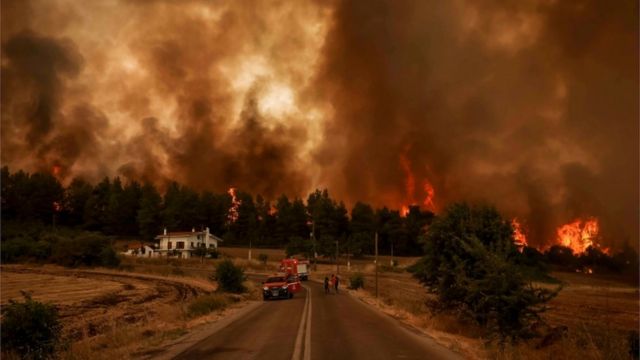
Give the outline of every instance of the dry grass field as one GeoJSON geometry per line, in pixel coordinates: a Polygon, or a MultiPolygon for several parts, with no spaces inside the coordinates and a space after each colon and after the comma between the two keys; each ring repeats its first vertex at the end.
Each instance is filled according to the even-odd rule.
{"type": "Polygon", "coordinates": [[[230,305],[227,310],[216,311],[205,315],[192,316],[191,310],[216,289],[216,284],[203,276],[189,276],[190,272],[200,270],[199,274],[211,273],[210,269],[201,269],[188,263],[176,265],[144,264],[141,260],[136,267],[146,271],[135,272],[100,269],[69,269],[53,266],[3,265],[0,270],[1,301],[2,307],[12,300],[22,300],[22,291],[29,292],[35,300],[56,304],[63,326],[63,338],[69,349],[60,354],[61,358],[77,359],[144,358],[163,351],[167,344],[203,324],[216,320],[244,304],[249,299],[257,298],[257,289],[243,296],[225,296],[214,300],[230,305]]]}

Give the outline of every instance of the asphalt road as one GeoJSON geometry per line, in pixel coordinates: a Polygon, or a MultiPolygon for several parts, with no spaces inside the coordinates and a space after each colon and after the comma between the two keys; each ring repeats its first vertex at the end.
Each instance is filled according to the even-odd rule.
{"type": "Polygon", "coordinates": [[[304,282],[305,289],[297,294],[293,299],[268,301],[206,338],[198,342],[178,355],[175,359],[285,359],[289,360],[310,359],[457,359],[461,357],[437,344],[432,340],[405,327],[397,321],[369,307],[345,293],[325,295],[321,285],[313,282],[304,282]]]}

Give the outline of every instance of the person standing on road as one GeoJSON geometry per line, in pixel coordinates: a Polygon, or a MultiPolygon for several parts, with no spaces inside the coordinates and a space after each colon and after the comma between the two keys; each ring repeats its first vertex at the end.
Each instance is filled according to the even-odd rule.
{"type": "Polygon", "coordinates": [[[331,274],[330,283],[330,287],[333,288],[335,287],[335,283],[336,279],[335,274],[331,274]]]}
{"type": "Polygon", "coordinates": [[[334,279],[334,285],[336,294],[338,294],[339,290],[338,291],[339,283],[339,279],[337,275],[336,275],[334,279]]]}
{"type": "Polygon", "coordinates": [[[325,294],[328,294],[329,292],[329,281],[328,277],[325,276],[324,282],[324,286],[325,294]]]}

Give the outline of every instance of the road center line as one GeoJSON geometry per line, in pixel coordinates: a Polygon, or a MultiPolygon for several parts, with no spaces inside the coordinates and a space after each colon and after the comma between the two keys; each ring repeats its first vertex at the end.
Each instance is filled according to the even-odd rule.
{"type": "Polygon", "coordinates": [[[306,328],[305,337],[304,360],[310,360],[311,348],[311,342],[310,344],[311,336],[311,330],[312,308],[312,292],[310,287],[305,287],[308,293],[309,307],[307,313],[306,328]]]}
{"type": "Polygon", "coordinates": [[[307,312],[309,307],[310,301],[310,290],[306,286],[302,286],[307,290],[307,294],[305,300],[305,305],[304,305],[300,322],[296,338],[294,350],[292,357],[292,360],[299,360],[301,357],[302,345],[303,335],[307,318],[307,312]]]}

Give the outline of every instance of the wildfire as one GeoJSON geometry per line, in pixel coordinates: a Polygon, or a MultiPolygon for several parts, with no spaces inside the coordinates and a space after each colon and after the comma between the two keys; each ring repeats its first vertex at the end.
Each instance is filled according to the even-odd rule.
{"type": "Polygon", "coordinates": [[[229,223],[233,223],[238,220],[239,212],[239,207],[241,204],[241,200],[237,199],[236,192],[237,191],[235,187],[231,187],[230,189],[229,187],[228,193],[231,197],[232,199],[231,203],[231,207],[229,208],[227,218],[229,223]]]}
{"type": "MultiPolygon", "coordinates": [[[[585,221],[577,219],[570,223],[560,226],[557,230],[557,240],[558,244],[572,249],[575,254],[582,253],[589,247],[599,247],[599,245],[593,242],[597,238],[599,231],[599,225],[598,220],[594,218],[591,218],[585,221]]],[[[603,252],[608,252],[608,249],[602,248],[603,252]]]]}
{"type": "Polygon", "coordinates": [[[405,205],[404,205],[401,207],[400,214],[402,217],[406,217],[409,213],[409,206],[405,205]]]}
{"type": "Polygon", "coordinates": [[[426,196],[423,202],[424,206],[429,210],[433,212],[436,210],[434,202],[435,190],[431,183],[427,180],[425,180],[424,183],[424,190],[426,194],[426,196]]]}
{"type": "Polygon", "coordinates": [[[53,176],[57,178],[60,176],[62,170],[61,166],[57,165],[54,165],[51,171],[53,176]]]}
{"type": "Polygon", "coordinates": [[[521,225],[517,219],[518,218],[513,218],[511,222],[513,229],[514,229],[513,233],[514,243],[518,248],[519,252],[523,252],[524,248],[528,245],[526,237],[522,229],[521,225]]]}
{"type": "MultiPolygon", "coordinates": [[[[411,162],[406,155],[410,148],[411,147],[406,147],[404,153],[401,153],[399,158],[401,167],[405,175],[405,198],[404,205],[401,206],[400,213],[401,216],[406,217],[409,212],[409,206],[414,205],[418,205],[418,201],[416,201],[416,178],[412,170],[411,162]]],[[[435,190],[429,179],[424,179],[423,184],[423,189],[425,197],[422,203],[425,209],[434,212],[437,210],[434,202],[435,194],[435,190]]]]}

